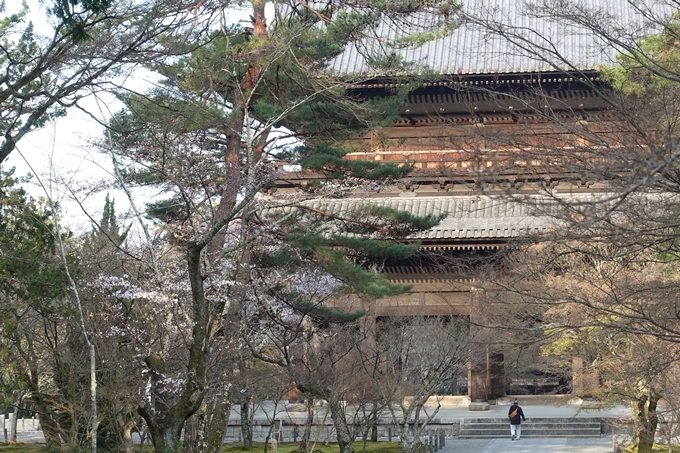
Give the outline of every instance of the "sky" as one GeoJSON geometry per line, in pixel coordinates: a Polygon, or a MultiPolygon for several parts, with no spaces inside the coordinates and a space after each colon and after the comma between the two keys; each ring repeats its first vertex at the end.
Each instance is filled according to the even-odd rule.
{"type": "MultiPolygon", "coordinates": [[[[30,183],[24,185],[25,189],[35,198],[49,196],[54,202],[58,202],[62,211],[62,223],[77,233],[91,230],[89,215],[98,220],[101,214],[107,192],[115,199],[117,213],[122,216],[129,209],[129,203],[124,193],[112,187],[113,177],[113,169],[110,157],[99,152],[92,142],[103,138],[104,129],[95,119],[81,110],[72,108],[68,110],[67,115],[49,123],[44,127],[28,134],[18,142],[17,147],[3,164],[3,169],[15,168],[15,176],[33,175],[30,183]]],[[[92,96],[84,101],[84,107],[101,118],[107,118],[110,113],[107,108],[115,111],[117,107],[113,101],[97,101],[92,96]]],[[[140,79],[134,83],[145,84],[144,80],[140,79]]]]}

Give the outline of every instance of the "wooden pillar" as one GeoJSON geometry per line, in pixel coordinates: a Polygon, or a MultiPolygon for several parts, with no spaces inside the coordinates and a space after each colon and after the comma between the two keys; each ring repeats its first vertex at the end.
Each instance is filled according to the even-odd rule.
{"type": "MultiPolygon", "coordinates": [[[[471,351],[470,359],[468,367],[468,392],[471,402],[469,406],[469,410],[474,411],[480,411],[489,410],[488,397],[488,387],[489,383],[488,374],[488,365],[487,348],[482,347],[471,351]]],[[[470,316],[472,323],[470,330],[470,335],[474,338],[476,337],[475,316],[481,312],[479,305],[479,300],[474,289],[470,292],[471,298],[471,305],[470,316]]]]}
{"type": "Polygon", "coordinates": [[[486,402],[488,393],[487,386],[487,365],[485,360],[482,362],[478,356],[473,358],[469,364],[468,371],[468,393],[472,402],[486,402]]]}
{"type": "Polygon", "coordinates": [[[491,352],[487,347],[487,365],[488,387],[488,397],[496,398],[498,397],[505,396],[505,386],[504,363],[504,354],[497,352],[491,352]]]}
{"type": "Polygon", "coordinates": [[[468,408],[471,411],[485,411],[491,409],[487,399],[488,391],[488,382],[487,363],[485,351],[473,351],[472,357],[468,367],[468,392],[471,402],[468,408]]]}

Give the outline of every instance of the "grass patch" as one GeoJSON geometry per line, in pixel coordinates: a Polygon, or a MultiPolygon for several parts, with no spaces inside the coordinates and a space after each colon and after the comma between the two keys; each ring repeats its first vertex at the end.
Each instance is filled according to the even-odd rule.
{"type": "Polygon", "coordinates": [[[36,453],[41,452],[45,450],[45,444],[27,443],[22,443],[10,444],[0,443],[0,453],[36,453]]]}

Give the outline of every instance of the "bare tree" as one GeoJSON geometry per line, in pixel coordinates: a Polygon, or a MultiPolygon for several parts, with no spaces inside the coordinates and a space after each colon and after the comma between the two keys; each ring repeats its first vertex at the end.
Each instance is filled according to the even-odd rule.
{"type": "Polygon", "coordinates": [[[441,390],[465,370],[470,359],[469,352],[471,347],[475,347],[474,340],[471,336],[469,326],[465,320],[453,318],[426,318],[415,317],[409,318],[393,319],[377,325],[376,349],[381,363],[377,370],[369,370],[394,422],[398,427],[402,445],[401,449],[403,453],[417,451],[421,446],[423,434],[441,406],[440,400],[430,401],[433,396],[440,394],[441,390]]]}
{"type": "Polygon", "coordinates": [[[468,87],[459,88],[476,122],[473,133],[454,135],[451,140],[460,151],[460,160],[469,162],[480,189],[498,196],[499,203],[520,202],[531,206],[533,216],[541,221],[545,234],[508,246],[506,259],[499,261],[498,273],[479,273],[496,279],[486,287],[489,307],[503,300],[503,311],[517,323],[487,319],[489,325],[518,332],[518,341],[540,345],[545,353],[555,354],[564,365],[573,355],[583,360],[587,370],[598,371],[600,388],[587,390],[586,395],[632,402],[637,429],[635,441],[640,452],[651,450],[657,426],[658,405],[677,354],[676,276],[678,217],[678,127],[677,1],[645,2],[556,2],[528,0],[510,10],[500,3],[485,3],[463,10],[464,21],[472,27],[478,27],[507,51],[510,60],[521,57],[529,65],[542,68],[540,73],[522,74],[517,85],[506,84],[499,89],[468,87]],[[474,96],[481,96],[494,113],[474,111],[480,104],[474,96]],[[576,46],[570,37],[580,37],[576,46]]]}

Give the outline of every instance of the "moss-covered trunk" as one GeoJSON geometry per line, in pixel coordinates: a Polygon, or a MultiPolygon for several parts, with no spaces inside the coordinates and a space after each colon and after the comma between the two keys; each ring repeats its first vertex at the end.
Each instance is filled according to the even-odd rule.
{"type": "Polygon", "coordinates": [[[662,396],[662,394],[654,389],[648,389],[635,401],[633,408],[635,427],[635,437],[634,444],[638,453],[651,453],[654,443],[655,436],[658,425],[657,405],[662,396]]]}
{"type": "Polygon", "coordinates": [[[205,442],[206,447],[204,453],[219,453],[222,447],[223,441],[225,435],[231,409],[230,394],[228,390],[228,386],[225,385],[222,394],[215,397],[211,408],[211,415],[209,419],[209,423],[206,423],[205,442]]]}
{"type": "Polygon", "coordinates": [[[185,425],[184,432],[184,453],[219,453],[222,447],[229,415],[231,408],[230,395],[226,384],[222,389],[224,393],[218,393],[210,399],[209,403],[204,405],[199,412],[192,417],[185,425]]]}

